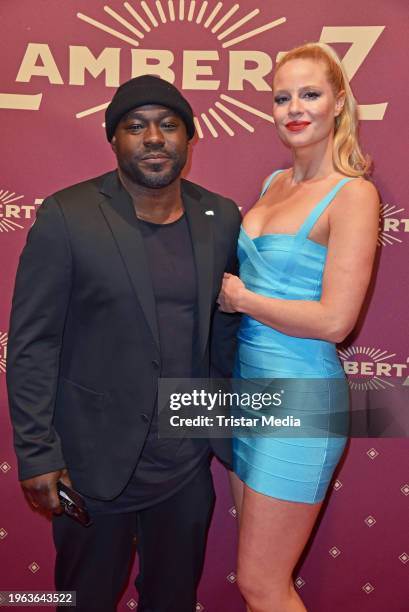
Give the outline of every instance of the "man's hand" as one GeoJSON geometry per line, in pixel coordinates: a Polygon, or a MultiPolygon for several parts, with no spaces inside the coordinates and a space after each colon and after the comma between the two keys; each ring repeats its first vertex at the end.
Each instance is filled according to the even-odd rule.
{"type": "Polygon", "coordinates": [[[58,497],[56,485],[58,479],[71,488],[72,486],[67,469],[57,471],[44,474],[22,481],[21,484],[25,495],[30,504],[35,508],[43,512],[57,514],[61,514],[63,510],[58,497]]]}

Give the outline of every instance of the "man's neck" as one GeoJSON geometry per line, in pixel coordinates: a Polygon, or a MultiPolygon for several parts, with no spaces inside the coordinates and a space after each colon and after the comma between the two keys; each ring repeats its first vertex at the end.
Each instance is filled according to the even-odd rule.
{"type": "Polygon", "coordinates": [[[137,218],[154,223],[161,224],[169,223],[178,219],[183,213],[183,203],[181,193],[181,181],[179,176],[173,183],[165,187],[156,189],[135,184],[118,169],[119,178],[122,184],[131,197],[137,218]]]}

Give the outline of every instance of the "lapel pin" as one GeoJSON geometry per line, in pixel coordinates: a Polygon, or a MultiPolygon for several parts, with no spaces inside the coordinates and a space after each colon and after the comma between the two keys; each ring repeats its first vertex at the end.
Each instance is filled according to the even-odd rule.
{"type": "Polygon", "coordinates": [[[212,210],[207,210],[206,209],[205,214],[209,216],[214,216],[214,211],[212,210]]]}

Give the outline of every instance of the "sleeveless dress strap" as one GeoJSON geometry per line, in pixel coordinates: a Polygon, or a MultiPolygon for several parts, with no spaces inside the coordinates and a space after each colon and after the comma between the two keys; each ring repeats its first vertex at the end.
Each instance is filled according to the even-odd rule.
{"type": "Polygon", "coordinates": [[[264,194],[265,194],[269,187],[271,183],[275,176],[284,171],[281,169],[274,171],[268,178],[266,182],[260,195],[261,198],[264,194]]]}
{"type": "Polygon", "coordinates": [[[282,271],[280,279],[280,284],[284,289],[284,293],[286,292],[288,284],[290,283],[295,268],[297,264],[297,254],[301,245],[307,238],[312,228],[321,215],[332,201],[337,193],[342,187],[345,184],[351,180],[355,180],[351,177],[346,177],[340,180],[335,186],[315,207],[308,216],[295,236],[291,250],[289,254],[287,262],[282,271]]]}
{"type": "Polygon", "coordinates": [[[310,233],[313,227],[323,213],[327,208],[334,198],[340,189],[347,183],[354,179],[351,177],[345,177],[339,181],[331,191],[318,203],[305,220],[296,235],[297,241],[306,239],[310,233]]]}

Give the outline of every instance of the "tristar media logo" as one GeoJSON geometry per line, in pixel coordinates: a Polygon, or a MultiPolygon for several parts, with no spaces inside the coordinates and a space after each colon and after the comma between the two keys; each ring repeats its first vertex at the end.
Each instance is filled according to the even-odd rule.
{"type": "Polygon", "coordinates": [[[18,230],[23,230],[34,222],[37,208],[41,203],[43,199],[35,199],[33,204],[26,204],[24,201],[24,195],[18,195],[13,191],[5,189],[0,189],[0,234],[4,234],[10,232],[18,230]]]}
{"type": "Polygon", "coordinates": [[[395,386],[397,380],[401,380],[404,385],[409,384],[408,372],[409,356],[403,364],[396,357],[396,353],[390,353],[383,349],[360,346],[351,346],[346,349],[340,349],[338,352],[340,357],[351,388],[355,390],[369,390],[384,389],[395,386]]]}
{"type": "MultiPolygon", "coordinates": [[[[148,73],[157,75],[175,84],[186,92],[196,111],[195,122],[199,138],[229,136],[245,131],[253,133],[260,118],[270,124],[274,122],[270,113],[271,99],[260,94],[270,92],[273,64],[285,50],[274,47],[274,29],[284,27],[288,20],[284,14],[278,14],[274,3],[263,3],[263,11],[254,3],[237,3],[200,0],[148,0],[139,2],[117,2],[102,6],[97,3],[84,3],[85,11],[76,13],[78,21],[101,33],[101,44],[120,41],[121,47],[106,46],[98,53],[84,45],[68,45],[67,53],[68,65],[57,63],[57,49],[48,44],[35,42],[28,43],[15,79],[17,83],[40,82],[56,85],[86,86],[91,78],[104,78],[106,87],[114,88],[129,78],[148,73]],[[125,75],[121,66],[126,53],[131,72],[125,75]],[[69,78],[64,82],[63,77],[66,73],[69,78]]],[[[357,73],[386,26],[361,26],[323,26],[319,40],[334,44],[351,44],[342,59],[350,80],[357,73]]],[[[0,94],[0,108],[39,110],[45,93],[40,91],[34,94],[0,94]]],[[[101,117],[113,93],[113,88],[91,107],[72,110],[79,121],[98,113],[101,117]]],[[[360,118],[367,120],[382,120],[387,107],[387,102],[360,105],[360,118]]],[[[300,33],[300,40],[309,36],[300,33]]]]}
{"type": "Polygon", "coordinates": [[[0,373],[4,373],[6,370],[7,346],[7,342],[8,338],[7,333],[3,332],[0,332],[0,373]]]}
{"type": "Polygon", "coordinates": [[[409,233],[409,218],[402,218],[405,213],[405,209],[391,204],[383,203],[380,208],[380,222],[378,238],[378,246],[387,246],[399,244],[403,242],[403,238],[405,234],[409,233]]]}

